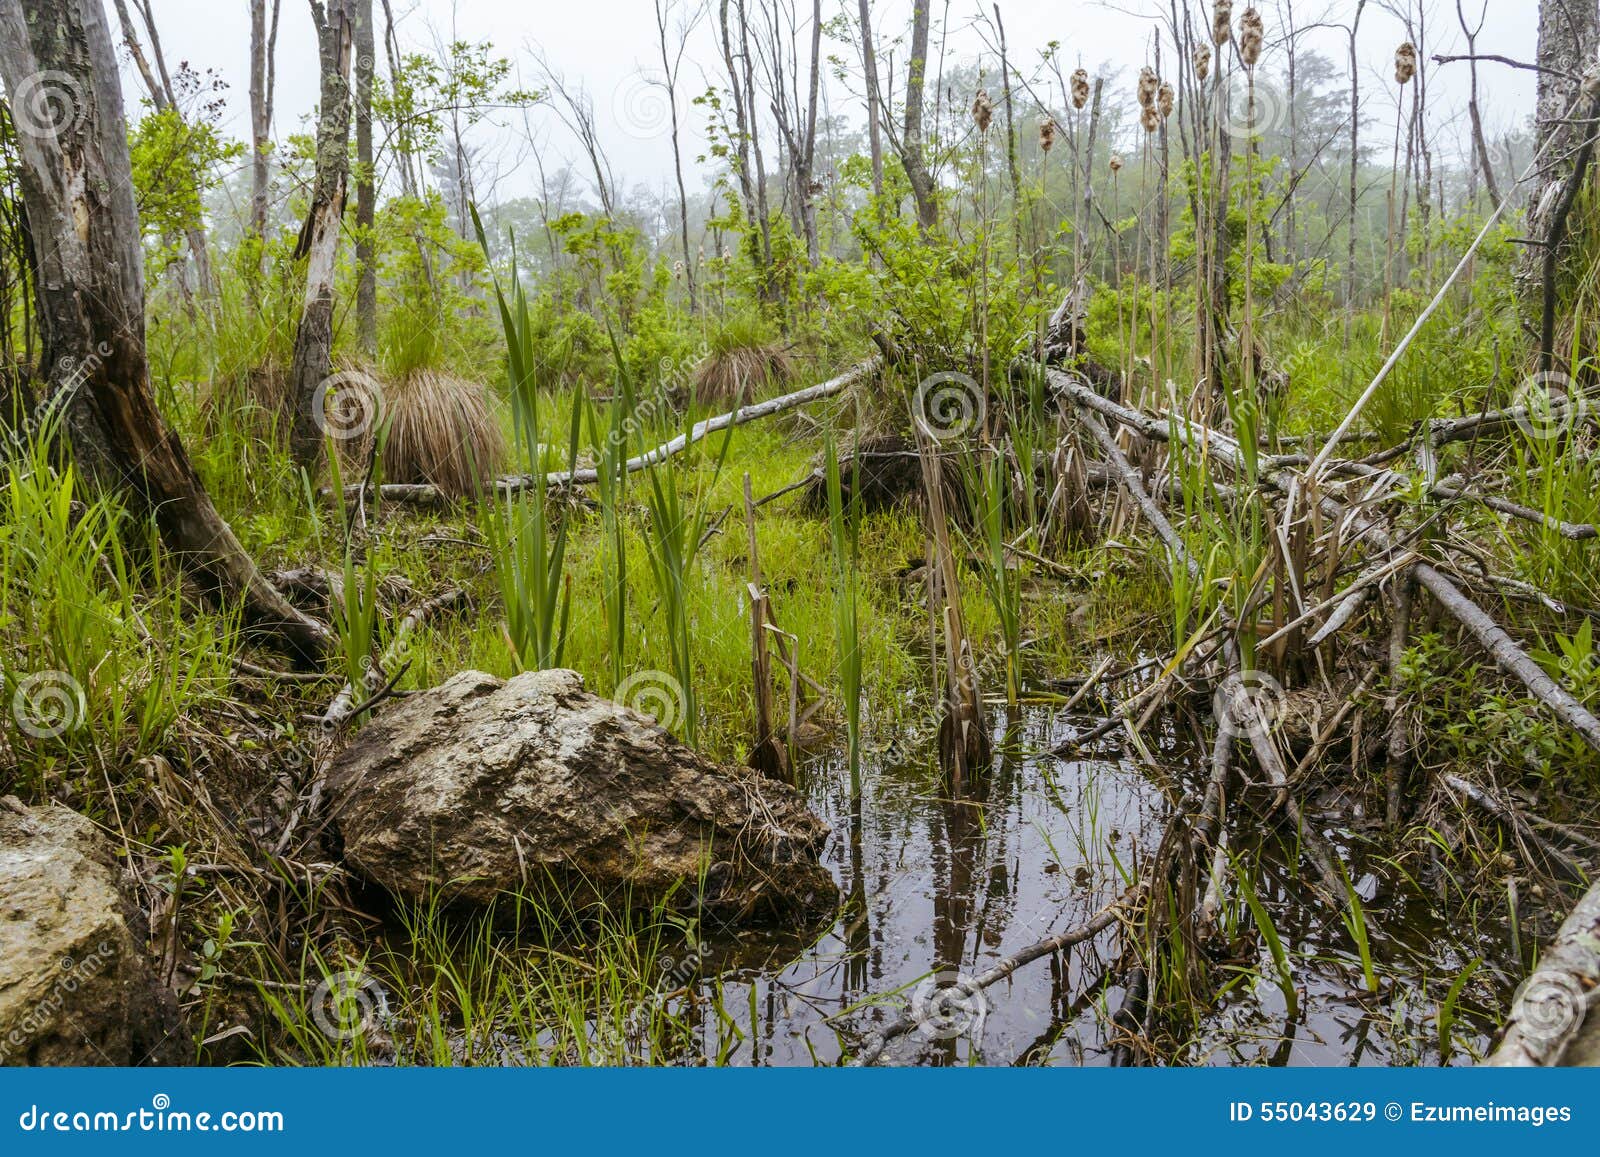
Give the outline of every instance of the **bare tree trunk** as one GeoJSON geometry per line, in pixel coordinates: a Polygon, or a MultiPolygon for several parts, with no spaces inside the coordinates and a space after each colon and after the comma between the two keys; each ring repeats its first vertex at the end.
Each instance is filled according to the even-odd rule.
{"type": "Polygon", "coordinates": [[[908,179],[917,208],[919,223],[925,231],[937,226],[939,213],[933,179],[926,163],[923,122],[925,75],[931,23],[930,0],[914,0],[911,54],[907,69],[907,87],[900,153],[900,158],[908,179]]]}
{"type": "Polygon", "coordinates": [[[275,74],[275,46],[281,0],[271,0],[269,24],[267,0],[250,0],[251,10],[250,67],[249,95],[251,114],[252,169],[251,230],[264,244],[267,239],[270,167],[269,156],[275,74]]]}
{"type": "Polygon", "coordinates": [[[330,640],[326,628],[293,609],[261,575],[208,498],[176,435],[167,428],[154,404],[146,363],[143,274],[125,119],[111,33],[99,0],[0,0],[0,74],[12,99],[41,77],[54,78],[81,114],[61,128],[17,132],[23,200],[40,272],[37,301],[44,342],[41,373],[63,391],[68,430],[80,464],[99,484],[123,486],[155,520],[165,544],[220,606],[241,605],[246,622],[309,662],[324,654],[330,640]]]}
{"type": "MultiPolygon", "coordinates": [[[[759,132],[759,116],[754,79],[754,63],[749,38],[749,26],[746,0],[736,0],[739,20],[744,104],[748,114],[746,125],[749,135],[749,149],[754,162],[754,188],[757,216],[756,223],[761,240],[764,295],[770,300],[776,299],[777,287],[773,277],[773,261],[771,239],[771,226],[767,195],[767,179],[759,132]]],[[[742,82],[736,78],[735,85],[742,82]]]]}
{"type": "Polygon", "coordinates": [[[1013,203],[1012,218],[1016,261],[1021,266],[1023,246],[1022,199],[1014,115],[1014,105],[1005,33],[999,4],[995,3],[993,7],[999,44],[1003,91],[1003,104],[1005,119],[1007,168],[1013,203]]]}
{"type": "Polygon", "coordinates": [[[720,0],[719,13],[722,53],[734,102],[737,168],[746,223],[746,235],[753,261],[760,275],[760,295],[765,302],[773,300],[775,293],[770,227],[767,210],[765,171],[759,147],[752,67],[744,0],[736,0],[734,8],[738,22],[738,51],[735,50],[729,0],[720,0]]]}
{"type": "Polygon", "coordinates": [[[1296,203],[1293,186],[1299,179],[1298,130],[1298,72],[1297,33],[1292,0],[1285,0],[1283,5],[1286,30],[1287,67],[1286,74],[1286,98],[1288,117],[1288,142],[1290,191],[1285,202],[1285,248],[1286,260],[1292,267],[1298,266],[1299,256],[1297,234],[1296,203]]]}
{"type": "Polygon", "coordinates": [[[816,195],[821,190],[814,178],[817,118],[820,95],[821,44],[823,25],[821,0],[813,0],[811,48],[806,116],[800,158],[797,162],[797,179],[801,192],[801,210],[809,262],[813,269],[820,264],[820,249],[817,221],[816,195]]]}
{"type": "MultiPolygon", "coordinates": [[[[1525,232],[1536,241],[1543,241],[1550,231],[1552,211],[1571,172],[1579,138],[1571,122],[1583,75],[1593,64],[1600,39],[1600,6],[1592,0],[1540,0],[1535,148],[1542,159],[1528,201],[1525,232]]],[[[1529,318],[1538,318],[1543,304],[1544,253],[1540,245],[1522,246],[1514,275],[1520,299],[1529,318]]]]}
{"type": "Polygon", "coordinates": [[[861,29],[863,64],[867,107],[869,144],[872,167],[874,196],[881,197],[883,192],[883,154],[881,130],[881,95],[878,82],[875,44],[873,39],[869,0],[859,0],[859,13],[861,29]]]}
{"type": "MultiPolygon", "coordinates": [[[[138,0],[142,20],[151,44],[150,55],[145,53],[130,16],[126,0],[114,0],[124,41],[157,110],[171,112],[181,119],[183,114],[176,104],[176,95],[171,83],[148,0],[138,0]],[[152,71],[152,57],[157,69],[152,71]]],[[[192,224],[185,227],[185,238],[195,266],[196,281],[202,297],[211,296],[214,287],[205,232],[202,225],[192,224]]]]}
{"type": "Polygon", "coordinates": [[[676,53],[669,52],[667,19],[673,0],[656,0],[655,7],[660,51],[663,68],[663,82],[668,102],[675,177],[679,202],[679,230],[690,311],[697,310],[696,270],[689,237],[689,211],[683,169],[679,119],[677,105],[677,81],[688,38],[704,11],[698,6],[680,29],[676,53]]]}
{"type": "Polygon", "coordinates": [[[341,219],[346,198],[349,166],[350,76],[354,0],[310,0],[319,45],[320,101],[312,201],[295,250],[295,259],[307,258],[306,290],[294,349],[289,396],[295,408],[289,445],[295,463],[312,473],[321,461],[322,423],[314,408],[324,400],[317,393],[329,374],[333,341],[334,281],[341,219]]]}
{"type": "Polygon", "coordinates": [[[376,266],[374,236],[376,197],[372,134],[372,90],[375,50],[372,0],[357,0],[353,3],[356,155],[356,212],[355,251],[358,273],[356,307],[358,339],[361,348],[369,357],[377,353],[377,325],[376,266]]]}
{"type": "Polygon", "coordinates": [[[1359,128],[1359,62],[1357,52],[1358,29],[1367,0],[1359,0],[1349,29],[1350,105],[1349,129],[1348,232],[1347,264],[1345,274],[1345,305],[1343,341],[1344,352],[1348,355],[1351,339],[1351,326],[1356,290],[1356,257],[1358,238],[1357,212],[1358,208],[1359,128]]]}

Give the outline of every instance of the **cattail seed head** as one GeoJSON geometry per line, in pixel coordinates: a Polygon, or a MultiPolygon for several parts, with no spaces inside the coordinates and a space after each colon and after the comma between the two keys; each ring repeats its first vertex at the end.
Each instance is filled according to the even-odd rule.
{"type": "Polygon", "coordinates": [[[1213,19],[1212,36],[1214,43],[1220,46],[1227,43],[1231,36],[1232,0],[1216,0],[1213,19]]]}
{"type": "Polygon", "coordinates": [[[1175,92],[1173,87],[1169,82],[1164,82],[1159,86],[1157,104],[1160,115],[1163,119],[1169,118],[1174,109],[1175,101],[1175,92]]]}
{"type": "Polygon", "coordinates": [[[1405,42],[1400,45],[1395,54],[1395,78],[1400,85],[1404,85],[1411,81],[1415,74],[1417,66],[1417,53],[1413,43],[1405,42]]]}
{"type": "Polygon", "coordinates": [[[1203,82],[1208,79],[1212,57],[1211,49],[1206,44],[1196,44],[1193,51],[1193,64],[1198,81],[1203,82]]]}
{"type": "Polygon", "coordinates": [[[1141,125],[1146,133],[1154,133],[1161,123],[1161,118],[1155,106],[1151,105],[1144,108],[1141,114],[1141,125]]]}
{"type": "Polygon", "coordinates": [[[1259,60],[1264,40],[1264,23],[1258,10],[1252,7],[1245,10],[1241,18],[1239,48],[1242,62],[1248,68],[1253,68],[1259,60]]]}
{"type": "Polygon", "coordinates": [[[1159,78],[1153,69],[1147,66],[1140,71],[1137,93],[1138,102],[1141,108],[1148,109],[1153,105],[1159,86],[1159,78]]]}
{"type": "Polygon", "coordinates": [[[1038,126],[1040,150],[1047,154],[1053,147],[1056,137],[1056,124],[1053,118],[1040,119],[1038,126]]]}
{"type": "Polygon", "coordinates": [[[1075,109],[1080,110],[1084,107],[1088,100],[1090,93],[1089,75],[1085,69],[1079,68],[1072,73],[1070,82],[1072,104],[1075,109]]]}
{"type": "Polygon", "coordinates": [[[986,133],[992,120],[994,107],[991,99],[985,89],[980,88],[977,92],[972,107],[972,113],[973,119],[980,133],[986,133]]]}
{"type": "Polygon", "coordinates": [[[1123,160],[1119,154],[1114,154],[1110,157],[1109,164],[1110,171],[1114,174],[1118,173],[1123,166],[1123,160]]]}

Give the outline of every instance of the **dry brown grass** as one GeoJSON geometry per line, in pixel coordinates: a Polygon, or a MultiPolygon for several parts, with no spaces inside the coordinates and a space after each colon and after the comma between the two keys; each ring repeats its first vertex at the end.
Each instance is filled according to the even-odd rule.
{"type": "Polygon", "coordinates": [[[765,389],[786,386],[794,379],[795,367],[787,348],[778,344],[759,343],[734,345],[708,353],[695,368],[692,384],[695,402],[716,402],[729,406],[746,403],[765,389]]]}
{"type": "Polygon", "coordinates": [[[385,399],[389,429],[381,458],[385,482],[431,484],[450,496],[463,497],[475,494],[502,471],[506,458],[505,439],[490,391],[486,386],[441,371],[422,369],[409,372],[400,382],[387,387],[385,399]]]}

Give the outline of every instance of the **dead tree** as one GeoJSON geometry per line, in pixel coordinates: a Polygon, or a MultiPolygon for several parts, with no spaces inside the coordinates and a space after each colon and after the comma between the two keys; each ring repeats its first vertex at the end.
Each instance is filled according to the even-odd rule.
{"type": "Polygon", "coordinates": [[[678,110],[678,81],[689,38],[705,13],[704,7],[697,5],[677,24],[675,47],[669,46],[669,16],[675,0],[655,0],[655,11],[663,75],[661,83],[668,105],[670,133],[679,206],[679,229],[685,280],[691,313],[697,309],[696,280],[696,264],[690,247],[689,228],[689,211],[683,167],[678,110]]]}
{"type": "Polygon", "coordinates": [[[350,78],[355,0],[310,0],[319,45],[320,103],[316,145],[315,175],[307,218],[302,225],[294,257],[307,260],[306,288],[293,356],[289,396],[294,407],[289,448],[296,465],[313,473],[321,458],[322,423],[315,407],[324,400],[319,392],[330,372],[333,337],[334,279],[349,174],[350,78]]]}
{"type": "Polygon", "coordinates": [[[1357,44],[1360,22],[1367,0],[1358,0],[1348,32],[1350,72],[1349,158],[1347,222],[1348,235],[1347,258],[1345,274],[1345,311],[1343,341],[1344,352],[1348,354],[1351,341],[1351,328],[1356,292],[1356,256],[1358,240],[1358,194],[1360,107],[1357,44]]]}
{"type": "MultiPolygon", "coordinates": [[[[1600,39],[1600,6],[1592,0],[1541,0],[1539,7],[1538,70],[1534,146],[1540,162],[1529,196],[1526,224],[1527,235],[1539,244],[1547,240],[1561,192],[1573,170],[1575,157],[1590,129],[1574,123],[1583,75],[1595,59],[1600,39]]],[[[1544,244],[1523,246],[1516,269],[1517,293],[1529,319],[1539,318],[1544,303],[1544,244]]]]}
{"type": "Polygon", "coordinates": [[[869,0],[859,0],[859,12],[868,122],[868,134],[873,180],[874,195],[881,198],[883,191],[883,153],[881,123],[881,96],[878,81],[875,45],[873,39],[869,0]]]}
{"type": "Polygon", "coordinates": [[[786,187],[791,195],[791,219],[797,234],[805,239],[809,264],[814,267],[821,261],[815,199],[822,186],[814,178],[817,117],[820,92],[822,21],[821,0],[812,1],[808,88],[803,99],[799,89],[801,67],[797,52],[799,34],[797,14],[793,5],[774,5],[766,9],[768,49],[761,59],[771,97],[770,107],[786,152],[786,187]],[[779,25],[780,8],[787,17],[788,28],[779,25]],[[784,45],[786,35],[789,46],[787,61],[784,45]]]}
{"type": "Polygon", "coordinates": [[[721,51],[728,77],[735,115],[733,154],[747,226],[747,235],[755,263],[761,275],[761,292],[764,300],[772,300],[774,293],[770,223],[767,213],[764,167],[760,151],[744,2],[730,5],[730,0],[720,0],[718,11],[721,51]],[[738,34],[737,51],[734,36],[736,21],[738,34]]]}
{"type": "Polygon", "coordinates": [[[38,269],[37,304],[43,341],[41,376],[55,393],[78,464],[97,486],[123,489],[156,523],[167,548],[220,606],[241,606],[246,623],[308,662],[322,655],[330,644],[327,629],[295,610],[262,576],[211,502],[180,444],[155,407],[147,365],[140,230],[132,182],[128,137],[112,37],[100,0],[0,0],[0,73],[17,120],[23,203],[38,269]]]}
{"type": "Polygon", "coordinates": [[[361,348],[368,356],[376,355],[377,347],[377,275],[374,238],[376,191],[372,134],[372,100],[375,54],[372,0],[356,0],[353,6],[354,28],[354,109],[356,144],[356,210],[355,251],[357,267],[356,311],[358,340],[361,348]]]}
{"type": "Polygon", "coordinates": [[[1456,0],[1456,13],[1466,42],[1469,67],[1469,93],[1468,108],[1472,137],[1474,161],[1481,173],[1493,208],[1499,209],[1501,197],[1494,172],[1493,163],[1486,143],[1478,98],[1477,51],[1476,41],[1487,15],[1487,0],[1482,5],[1476,25],[1469,25],[1461,0],[1456,0]]]}
{"type": "MultiPolygon", "coordinates": [[[[151,48],[147,57],[130,15],[126,0],[114,0],[124,42],[157,111],[168,111],[181,119],[183,115],[165,60],[149,0],[135,0],[151,48]]],[[[196,282],[201,296],[209,296],[214,288],[207,242],[203,224],[196,223],[185,227],[185,239],[195,265],[196,282]]]]}
{"type": "Polygon", "coordinates": [[[924,230],[930,230],[937,225],[939,212],[933,177],[927,162],[924,135],[924,108],[925,78],[931,23],[930,0],[914,0],[912,33],[903,124],[897,150],[916,204],[919,223],[924,230]]]}
{"type": "Polygon", "coordinates": [[[249,94],[251,117],[251,231],[264,243],[267,237],[270,167],[269,158],[275,78],[275,49],[281,0],[270,0],[270,22],[268,0],[250,0],[251,25],[249,94]]]}

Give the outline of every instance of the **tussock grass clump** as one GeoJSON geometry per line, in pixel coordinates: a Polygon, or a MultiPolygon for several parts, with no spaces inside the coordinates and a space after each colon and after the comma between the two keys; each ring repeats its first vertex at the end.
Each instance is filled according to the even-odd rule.
{"type": "Polygon", "coordinates": [[[707,351],[695,367],[691,383],[693,401],[701,403],[714,403],[730,406],[747,402],[757,394],[770,388],[787,386],[795,377],[795,365],[786,345],[769,340],[759,323],[747,320],[728,322],[710,339],[707,351]]]}
{"type": "Polygon", "coordinates": [[[385,480],[400,483],[428,483],[456,498],[476,494],[500,472],[506,460],[506,441],[487,386],[435,369],[414,369],[387,390],[388,432],[381,455],[385,480]]]}

